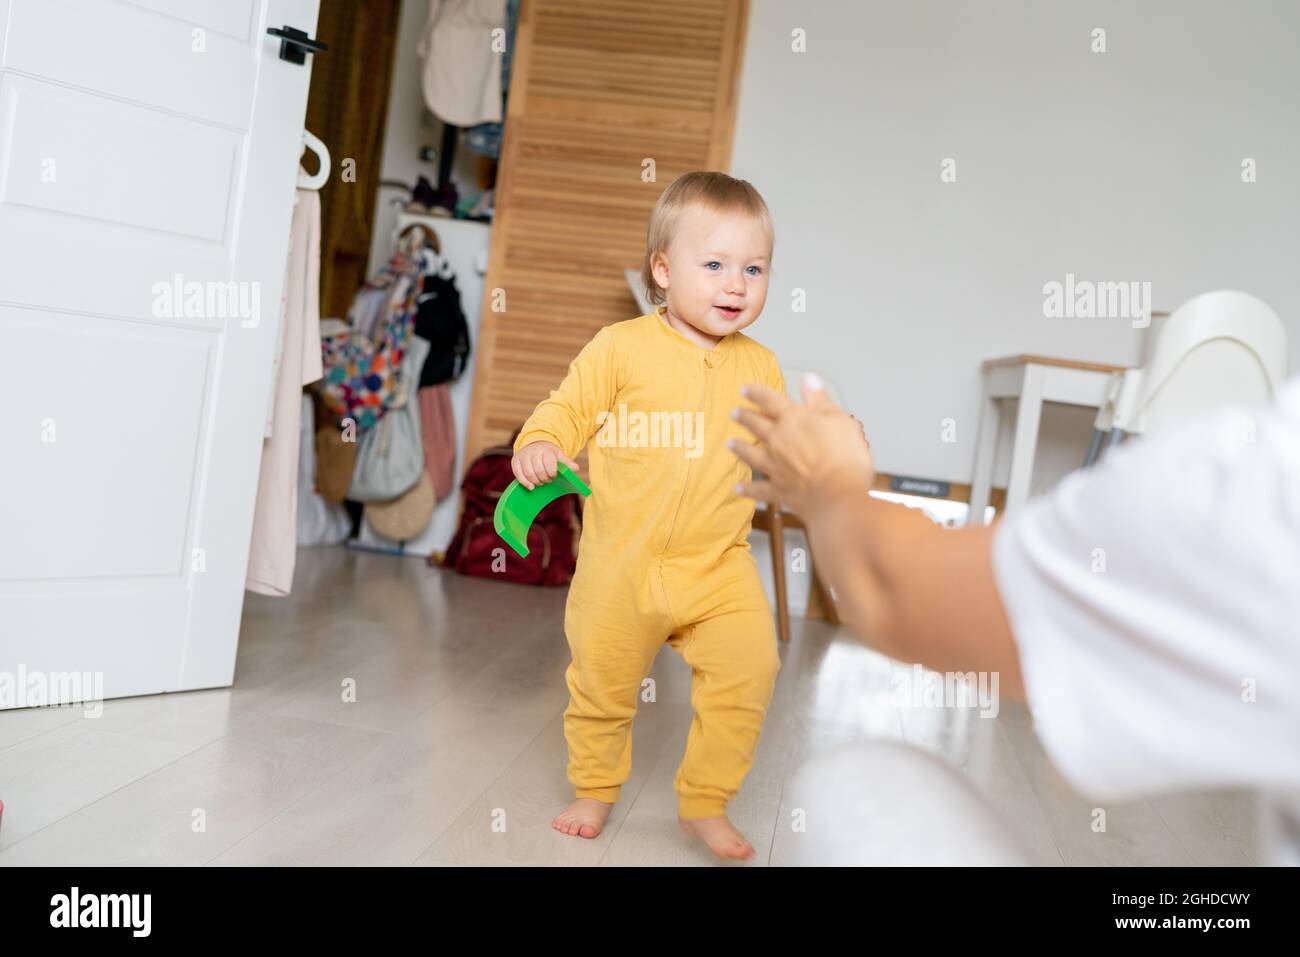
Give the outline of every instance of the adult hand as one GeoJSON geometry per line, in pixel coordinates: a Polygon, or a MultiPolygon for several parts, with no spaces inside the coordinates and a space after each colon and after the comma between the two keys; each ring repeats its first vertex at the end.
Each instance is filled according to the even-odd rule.
{"type": "Polygon", "coordinates": [[[744,393],[760,410],[739,409],[734,415],[764,446],[732,440],[728,445],[738,457],[767,478],[741,485],[741,494],[785,506],[797,514],[804,513],[811,503],[829,500],[842,493],[865,497],[874,477],[874,467],[862,424],[835,405],[827,395],[818,377],[808,374],[801,385],[804,404],[793,403],[786,394],[760,385],[746,386],[744,393]]]}

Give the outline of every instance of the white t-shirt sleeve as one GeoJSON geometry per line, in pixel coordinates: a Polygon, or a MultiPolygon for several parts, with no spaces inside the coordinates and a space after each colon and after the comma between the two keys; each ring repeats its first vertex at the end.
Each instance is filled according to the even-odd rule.
{"type": "Polygon", "coordinates": [[[1028,700],[1038,734],[1054,763],[1078,791],[1103,801],[1195,787],[1248,786],[1284,792],[1300,788],[1300,382],[1297,378],[1269,408],[1230,411],[1113,449],[1098,467],[1069,475],[1056,490],[1002,523],[994,537],[993,556],[996,580],[1019,650],[1028,700]]]}

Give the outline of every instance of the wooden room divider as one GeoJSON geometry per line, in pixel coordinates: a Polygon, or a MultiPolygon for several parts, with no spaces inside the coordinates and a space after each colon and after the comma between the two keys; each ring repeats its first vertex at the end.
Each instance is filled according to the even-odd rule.
{"type": "Polygon", "coordinates": [[[484,448],[506,442],[539,401],[561,382],[569,363],[600,327],[638,314],[623,272],[642,263],[647,216],[659,195],[674,178],[692,169],[728,169],[748,6],[748,0],[523,0],[518,22],[466,447],[466,465],[484,448]]]}

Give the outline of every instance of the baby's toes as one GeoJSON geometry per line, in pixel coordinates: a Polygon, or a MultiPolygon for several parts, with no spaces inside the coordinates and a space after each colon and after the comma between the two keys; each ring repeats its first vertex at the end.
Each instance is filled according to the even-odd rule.
{"type": "Polygon", "coordinates": [[[734,838],[723,844],[723,852],[725,856],[735,859],[745,859],[753,854],[753,848],[744,839],[738,838],[734,838]]]}

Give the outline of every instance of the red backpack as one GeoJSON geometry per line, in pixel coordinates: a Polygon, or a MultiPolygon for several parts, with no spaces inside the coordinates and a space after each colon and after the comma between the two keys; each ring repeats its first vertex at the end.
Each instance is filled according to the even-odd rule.
{"type": "MultiPolygon", "coordinates": [[[[511,465],[514,450],[510,445],[486,449],[471,465],[462,484],[462,512],[457,530],[447,549],[441,564],[462,574],[537,585],[563,585],[571,582],[576,566],[577,547],[581,529],[581,516],[575,495],[564,495],[547,505],[538,515],[529,530],[527,540],[529,554],[525,557],[518,556],[495,532],[493,518],[498,500],[514,478],[511,465]]],[[[430,558],[430,564],[438,564],[435,556],[430,558]]]]}

